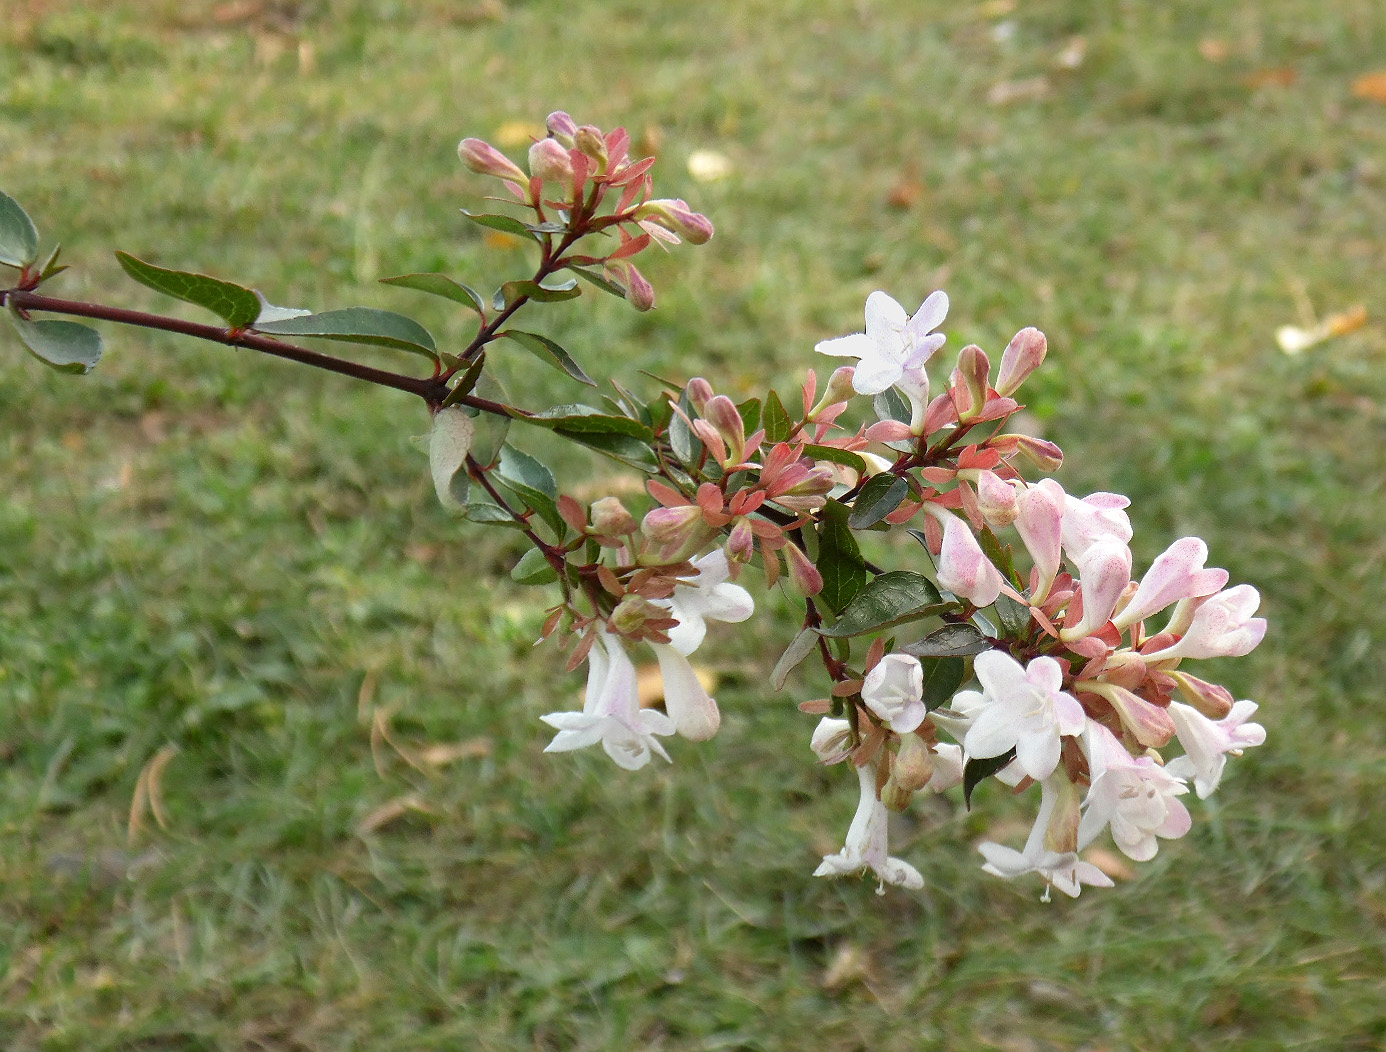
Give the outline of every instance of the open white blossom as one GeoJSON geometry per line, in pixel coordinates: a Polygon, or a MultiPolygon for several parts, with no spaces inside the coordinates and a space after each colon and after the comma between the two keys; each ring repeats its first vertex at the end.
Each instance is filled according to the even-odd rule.
{"type": "Polygon", "coordinates": [[[707,621],[744,622],[754,613],[754,600],[746,588],[730,583],[730,567],[724,550],[719,548],[693,561],[692,565],[700,572],[691,583],[677,585],[672,596],[656,603],[665,607],[680,624],[668,632],[670,643],[681,655],[691,655],[701,644],[707,632],[707,621]]]}
{"type": "Polygon", "coordinates": [[[1229,714],[1221,720],[1213,721],[1188,705],[1173,701],[1169,707],[1180,743],[1185,750],[1185,755],[1170,761],[1164,769],[1172,776],[1193,780],[1197,796],[1201,799],[1208,797],[1218,787],[1228,755],[1240,755],[1243,749],[1262,745],[1266,737],[1265,729],[1259,724],[1246,722],[1257,712],[1257,703],[1247,700],[1236,701],[1229,714]]]}
{"type": "Polygon", "coordinates": [[[949,298],[941,291],[936,291],[927,298],[913,317],[909,317],[902,306],[885,292],[875,291],[868,297],[865,310],[866,331],[818,343],[815,349],[820,353],[836,356],[848,356],[860,359],[853,378],[854,390],[863,395],[879,394],[900,381],[908,371],[914,376],[914,386],[918,386],[918,375],[927,361],[944,344],[946,336],[933,332],[946,318],[949,298]]]}
{"type": "Polygon", "coordinates": [[[814,876],[836,876],[850,874],[869,868],[874,872],[880,882],[876,893],[883,894],[885,883],[915,890],[923,886],[923,877],[911,864],[889,855],[887,837],[888,811],[876,794],[876,773],[873,765],[858,768],[861,796],[842,851],[826,856],[814,872],[814,876]]]}
{"type": "Polygon", "coordinates": [[[969,756],[984,758],[1001,756],[1013,747],[1017,750],[1016,764],[1029,776],[1040,781],[1051,775],[1060,760],[1060,736],[1080,735],[1087,720],[1079,701],[1061,690],[1063,670],[1053,658],[1037,657],[1025,668],[1003,651],[990,650],[976,656],[974,671],[983,692],[964,691],[954,697],[953,707],[974,717],[962,745],[969,756]]]}

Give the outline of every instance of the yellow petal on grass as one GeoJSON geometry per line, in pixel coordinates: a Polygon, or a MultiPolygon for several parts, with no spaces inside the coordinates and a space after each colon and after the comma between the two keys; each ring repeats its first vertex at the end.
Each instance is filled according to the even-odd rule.
{"type": "Polygon", "coordinates": [[[1354,97],[1380,103],[1386,104],[1386,70],[1380,70],[1362,75],[1352,81],[1351,92],[1354,97]]]}
{"type": "Polygon", "coordinates": [[[1285,354],[1294,356],[1329,340],[1352,332],[1364,326],[1369,318],[1364,305],[1358,305],[1348,310],[1333,314],[1316,325],[1308,327],[1287,325],[1279,327],[1275,334],[1277,344],[1285,354]]]}
{"type": "Polygon", "coordinates": [[[1106,875],[1115,881],[1130,881],[1135,875],[1135,871],[1123,858],[1112,852],[1101,848],[1093,848],[1085,852],[1084,860],[1094,865],[1106,875]]]}
{"type": "Polygon", "coordinates": [[[510,149],[529,146],[532,141],[543,138],[548,134],[546,128],[531,121],[515,120],[504,122],[493,131],[492,136],[495,145],[502,148],[510,149]]]}

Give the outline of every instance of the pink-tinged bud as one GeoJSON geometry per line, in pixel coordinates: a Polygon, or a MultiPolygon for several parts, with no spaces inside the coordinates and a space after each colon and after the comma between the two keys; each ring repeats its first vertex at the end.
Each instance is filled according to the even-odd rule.
{"type": "Polygon", "coordinates": [[[924,509],[942,525],[943,533],[937,565],[937,581],[940,586],[967,600],[976,607],[986,607],[995,602],[1000,594],[1002,580],[999,572],[985,555],[966,522],[961,518],[931,503],[925,503],[924,509]]]}
{"type": "Polygon", "coordinates": [[[1065,508],[1065,494],[1057,482],[1045,478],[1017,494],[1015,525],[1034,564],[1038,580],[1031,601],[1041,603],[1048,594],[1059,568],[1061,557],[1062,520],[1065,508]]]}
{"type": "Polygon", "coordinates": [[[1125,544],[1114,539],[1097,541],[1086,549],[1078,560],[1081,581],[1082,617],[1078,623],[1062,630],[1059,637],[1065,641],[1077,640],[1098,632],[1106,626],[1118,601],[1130,583],[1131,553],[1125,544]]]}
{"type": "Polygon", "coordinates": [[[565,196],[572,196],[574,181],[574,172],[569,152],[554,138],[544,138],[533,144],[530,149],[528,159],[531,175],[549,183],[555,183],[561,187],[565,196]]]}
{"type": "Polygon", "coordinates": [[[1226,688],[1191,675],[1181,670],[1176,670],[1168,673],[1174,680],[1180,693],[1191,706],[1208,718],[1216,721],[1225,718],[1231,711],[1234,704],[1234,695],[1226,688]]]}
{"type": "Polygon", "coordinates": [[[611,496],[592,503],[590,508],[592,528],[600,535],[616,538],[626,536],[635,532],[638,527],[634,518],[618,498],[611,496]]]}
{"type": "Polygon", "coordinates": [[[960,350],[955,376],[961,379],[967,390],[969,397],[969,407],[967,412],[963,414],[964,419],[975,416],[987,402],[989,386],[990,363],[984,351],[976,345],[969,345],[960,350]]]}
{"type": "Polygon", "coordinates": [[[716,532],[704,521],[702,509],[692,505],[676,507],[651,509],[642,520],[641,532],[647,543],[639,561],[644,565],[662,565],[683,561],[703,550],[716,532]]]}
{"type": "Polygon", "coordinates": [[[596,166],[598,174],[605,174],[607,164],[609,159],[606,141],[600,130],[594,126],[585,125],[577,128],[574,137],[574,146],[585,155],[593,160],[596,166]]]}
{"type": "Polygon", "coordinates": [[[704,414],[706,404],[714,396],[714,392],[710,384],[704,378],[696,377],[689,381],[685,389],[690,403],[694,409],[700,416],[704,414]]]}
{"type": "Polygon", "coordinates": [[[754,532],[748,520],[743,517],[733,526],[725,546],[728,559],[735,563],[745,563],[750,561],[754,551],[754,532]]]}
{"type": "Polygon", "coordinates": [[[1008,526],[1015,521],[1017,514],[1017,495],[1014,487],[991,471],[983,469],[979,472],[977,484],[978,509],[987,523],[996,529],[1008,526]]]}
{"type": "Polygon", "coordinates": [[[620,258],[606,260],[605,267],[608,276],[624,287],[627,301],[639,312],[649,311],[654,305],[655,295],[653,287],[629,259],[620,258]]]}
{"type": "Polygon", "coordinates": [[[790,581],[794,588],[806,596],[816,595],[822,590],[823,582],[821,574],[800,548],[791,543],[784,547],[790,581]]]}
{"type": "Polygon", "coordinates": [[[466,138],[459,143],[458,152],[461,161],[471,170],[478,173],[518,183],[522,187],[527,187],[530,178],[515,164],[508,158],[483,140],[475,138],[466,138]]]}
{"type": "Polygon", "coordinates": [[[724,441],[727,451],[727,460],[723,466],[740,463],[744,457],[745,445],[745,428],[744,421],[734,403],[726,395],[717,395],[706,402],[702,415],[717,431],[724,441]]]}
{"type": "Polygon", "coordinates": [[[997,441],[1004,442],[1014,440],[1018,451],[1044,472],[1051,473],[1057,471],[1063,463],[1063,452],[1055,443],[1023,434],[997,436],[997,441]]]}
{"type": "Polygon", "coordinates": [[[1096,680],[1089,680],[1076,684],[1076,689],[1096,694],[1107,700],[1116,712],[1125,730],[1140,744],[1149,748],[1162,748],[1174,737],[1176,729],[1168,709],[1157,705],[1122,687],[1096,680]]]}
{"type": "Polygon", "coordinates": [[[850,366],[836,368],[831,375],[822,396],[807,414],[806,421],[813,422],[830,409],[846,403],[854,397],[853,378],[855,374],[855,368],[850,366]]]}
{"type": "Polygon", "coordinates": [[[895,781],[904,789],[911,791],[920,789],[927,785],[934,772],[934,757],[928,745],[914,733],[901,735],[900,746],[891,769],[891,779],[895,781]]]}
{"type": "Polygon", "coordinates": [[[1003,353],[995,388],[996,392],[1003,397],[1012,395],[1028,377],[1044,360],[1047,350],[1047,343],[1045,335],[1034,327],[1028,327],[1019,331],[1012,339],[1003,353]]]}
{"type": "Polygon", "coordinates": [[[618,632],[624,634],[637,634],[644,628],[647,621],[669,619],[669,610],[635,594],[627,594],[613,610],[610,620],[612,627],[618,632]]]}
{"type": "Polygon", "coordinates": [[[546,118],[546,127],[549,134],[558,140],[560,144],[568,148],[572,148],[577,130],[577,125],[569,114],[563,111],[555,111],[546,118]]]}
{"type": "Polygon", "coordinates": [[[713,224],[705,215],[695,212],[681,199],[657,199],[646,202],[635,210],[634,219],[638,222],[650,222],[696,245],[705,244],[714,234],[713,224]]]}

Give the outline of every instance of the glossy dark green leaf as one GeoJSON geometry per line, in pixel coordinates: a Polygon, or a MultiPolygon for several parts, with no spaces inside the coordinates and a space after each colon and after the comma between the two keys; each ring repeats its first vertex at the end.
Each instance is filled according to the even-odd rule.
{"type": "MultiPolygon", "coordinates": [[[[860,588],[841,612],[835,625],[820,630],[821,634],[832,637],[849,637],[875,631],[935,614],[945,607],[940,594],[933,582],[918,572],[899,570],[881,574],[860,588]]],[[[819,570],[823,571],[820,554],[819,570]]]]}
{"type": "Polygon", "coordinates": [[[545,585],[557,581],[557,573],[539,548],[530,548],[512,569],[510,575],[513,580],[520,584],[534,586],[545,585]]]}
{"type": "Polygon", "coordinates": [[[539,359],[559,369],[574,379],[589,386],[597,385],[584,371],[565,348],[549,338],[533,333],[518,330],[508,329],[497,335],[506,337],[519,344],[539,359]]]}
{"type": "Polygon", "coordinates": [[[535,458],[507,444],[502,447],[497,475],[499,481],[518,496],[561,538],[564,531],[564,525],[556,507],[557,489],[556,480],[548,467],[535,458]]]}
{"type": "Polygon", "coordinates": [[[924,678],[923,699],[927,712],[947,704],[952,698],[963,681],[965,670],[965,660],[960,657],[925,658],[922,663],[924,678]]]}
{"type": "Polygon", "coordinates": [[[576,298],[582,294],[576,279],[570,278],[553,285],[545,285],[526,279],[509,281],[503,284],[493,298],[493,308],[502,310],[511,306],[523,299],[539,302],[559,302],[576,298]]]}
{"type": "Polygon", "coordinates": [[[743,435],[748,437],[759,429],[762,410],[762,404],[759,398],[751,398],[736,406],[743,421],[743,435]]]}
{"type": "Polygon", "coordinates": [[[1028,632],[1030,624],[1030,608],[1002,593],[998,598],[994,607],[1003,634],[1010,638],[1021,638],[1028,632]]]}
{"type": "Polygon", "coordinates": [[[873,407],[880,420],[893,420],[909,424],[912,417],[912,407],[908,400],[894,387],[890,387],[873,397],[873,407]]]}
{"type": "Polygon", "coordinates": [[[479,498],[471,501],[466,505],[464,516],[467,520],[482,525],[499,526],[519,530],[524,528],[523,524],[517,521],[503,508],[491,501],[479,498]]]}
{"type": "Polygon", "coordinates": [[[79,374],[88,372],[96,365],[102,354],[102,338],[97,331],[84,325],[62,320],[31,321],[22,317],[11,307],[7,313],[21,341],[32,354],[45,364],[61,372],[79,374]]]}
{"type": "Polygon", "coordinates": [[[440,273],[415,273],[380,279],[383,284],[425,292],[463,305],[479,313],[483,313],[484,304],[480,294],[470,287],[440,273]]]}
{"type": "Polygon", "coordinates": [[[576,433],[626,435],[647,442],[652,440],[652,431],[641,422],[624,416],[615,416],[582,404],[567,404],[554,407],[541,413],[526,416],[516,415],[515,420],[553,430],[576,433]]]}
{"type": "Polygon", "coordinates": [[[793,426],[793,422],[776,392],[771,390],[765,400],[762,412],[761,425],[766,431],[766,443],[773,444],[784,441],[788,438],[793,426]]]}
{"type": "Polygon", "coordinates": [[[820,512],[817,530],[818,552],[815,564],[823,580],[823,587],[818,597],[836,614],[844,611],[865,584],[868,575],[862,555],[848,523],[849,510],[839,502],[829,500],[820,512]]]}
{"type": "Polygon", "coordinates": [[[849,522],[853,529],[864,530],[878,523],[898,508],[909,492],[909,484],[906,478],[883,472],[870,477],[853,502],[849,522]]]}
{"type": "Polygon", "coordinates": [[[964,793],[965,805],[970,811],[970,798],[974,789],[984,780],[1001,770],[1016,758],[1016,749],[1012,748],[1001,756],[983,759],[969,758],[964,767],[964,793]]]}
{"type": "Polygon", "coordinates": [[[443,403],[445,407],[453,404],[472,392],[481,377],[485,366],[486,354],[483,349],[468,366],[443,403]]]}
{"type": "Polygon", "coordinates": [[[340,341],[381,346],[409,351],[437,361],[436,345],[430,333],[413,319],[392,312],[363,307],[352,307],[253,326],[256,331],[274,335],[308,336],[340,341]]]}
{"type": "Polygon", "coordinates": [[[1017,589],[1023,589],[1024,583],[1020,578],[1014,566],[1014,554],[1011,545],[1003,545],[988,525],[984,524],[977,536],[982,551],[1003,576],[1017,589]]]}
{"type": "Polygon", "coordinates": [[[541,236],[534,234],[525,223],[513,217],[501,214],[485,214],[473,213],[466,209],[460,209],[461,213],[472,222],[480,226],[495,230],[520,236],[529,240],[541,240],[541,236]]]}
{"type": "Polygon", "coordinates": [[[601,290],[618,298],[625,299],[627,294],[624,288],[598,273],[577,267],[568,267],[570,271],[588,283],[601,290]]]}
{"type": "Polygon", "coordinates": [[[135,281],[157,291],[208,310],[225,320],[229,327],[239,329],[251,326],[260,314],[262,304],[251,289],[227,281],[202,274],[168,269],[155,266],[122,251],[116,251],[115,255],[123,270],[135,281]]]}
{"type": "Polygon", "coordinates": [[[39,237],[35,224],[18,202],[0,191],[0,262],[19,268],[27,267],[37,260],[39,237]]]}
{"type": "Polygon", "coordinates": [[[658,470],[658,462],[653,451],[647,442],[631,435],[607,432],[571,431],[559,428],[555,432],[563,436],[643,472],[652,473],[658,470]]]}
{"type": "Polygon", "coordinates": [[[902,652],[922,659],[932,657],[965,657],[981,653],[993,647],[994,641],[986,637],[974,625],[953,623],[945,625],[916,642],[899,648],[902,652]]]}
{"type": "Polygon", "coordinates": [[[703,450],[702,444],[688,422],[693,412],[692,405],[685,390],[680,393],[678,404],[682,412],[673,414],[669,424],[669,441],[675,456],[682,464],[695,465],[703,450]]]}
{"type": "Polygon", "coordinates": [[[866,470],[866,464],[862,457],[856,453],[835,447],[812,444],[806,444],[804,448],[804,454],[812,459],[827,461],[850,467],[863,474],[866,470]]]}

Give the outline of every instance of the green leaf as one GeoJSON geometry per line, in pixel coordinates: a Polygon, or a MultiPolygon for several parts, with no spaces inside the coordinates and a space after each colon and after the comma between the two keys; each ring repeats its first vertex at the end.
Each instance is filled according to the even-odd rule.
{"type": "Polygon", "coordinates": [[[818,634],[812,628],[804,628],[795,636],[778,661],[768,680],[772,688],[777,691],[782,689],[789,675],[818,645],[818,634]]]}
{"type": "Polygon", "coordinates": [[[484,348],[470,364],[443,403],[443,407],[450,406],[469,394],[476,386],[483,373],[486,357],[484,348]]]}
{"type": "Polygon", "coordinates": [[[1013,550],[1009,544],[1003,546],[989,526],[984,524],[978,535],[979,545],[987,557],[1008,581],[1018,589],[1024,589],[1024,583],[1016,572],[1014,565],[1013,550]]]}
{"type": "Polygon", "coordinates": [[[380,279],[383,284],[417,290],[459,303],[482,315],[484,306],[480,294],[470,287],[440,273],[415,273],[380,279]]]}
{"type": "Polygon", "coordinates": [[[823,460],[850,467],[863,474],[866,470],[866,464],[862,457],[853,452],[835,447],[812,444],[805,444],[804,449],[804,455],[817,460],[823,460]]]}
{"type": "Polygon", "coordinates": [[[863,530],[874,525],[896,510],[909,492],[909,484],[906,478],[885,472],[871,476],[853,502],[849,522],[852,529],[863,530]]]}
{"type": "Polygon", "coordinates": [[[600,274],[570,265],[569,270],[580,278],[597,288],[620,299],[626,299],[626,292],[624,288],[609,280],[600,274]]]}
{"type": "Polygon", "coordinates": [[[978,654],[994,647],[994,641],[985,636],[974,625],[963,623],[945,625],[914,643],[899,648],[902,652],[922,659],[930,657],[964,657],[978,654]]]}
{"type": "Polygon", "coordinates": [[[880,421],[893,420],[909,424],[912,418],[912,406],[904,396],[893,386],[874,396],[873,407],[880,421]]]}
{"type": "Polygon", "coordinates": [[[473,213],[466,209],[459,209],[463,215],[477,225],[503,232],[517,235],[524,238],[537,241],[542,240],[542,236],[534,234],[526,224],[513,217],[501,214],[483,214],[473,213]]]}
{"type": "Polygon", "coordinates": [[[0,262],[22,269],[37,261],[39,237],[35,224],[18,202],[0,191],[0,262]]]}
{"type": "Polygon", "coordinates": [[[517,521],[503,508],[493,502],[483,499],[477,499],[467,504],[464,513],[465,518],[480,525],[507,527],[519,530],[524,528],[523,523],[517,521]]]}
{"type": "Polygon", "coordinates": [[[515,420],[553,430],[575,433],[625,435],[649,442],[653,437],[651,430],[642,423],[627,417],[610,415],[586,405],[576,404],[568,404],[553,407],[541,413],[530,415],[515,415],[515,420]]]}
{"type": "Polygon", "coordinates": [[[823,579],[823,588],[818,597],[836,614],[842,612],[866,583],[867,573],[863,558],[848,523],[849,510],[839,502],[829,500],[820,512],[817,530],[819,549],[815,565],[823,579]]]}
{"type": "Polygon", "coordinates": [[[122,251],[116,251],[115,255],[122,268],[131,278],[147,287],[208,310],[225,320],[229,327],[237,329],[250,327],[260,315],[261,303],[251,289],[203,274],[168,269],[155,266],[122,251]]]}
{"type": "Polygon", "coordinates": [[[669,426],[669,439],[671,448],[676,458],[682,463],[688,465],[696,464],[702,452],[702,444],[686,418],[690,419],[693,409],[686,390],[680,393],[678,404],[683,413],[673,413],[669,426]]]}
{"type": "Polygon", "coordinates": [[[970,811],[970,798],[973,791],[982,781],[1001,770],[1016,758],[1016,751],[1014,747],[1000,756],[982,759],[968,758],[964,768],[964,793],[965,805],[970,811]]]}
{"type": "MultiPolygon", "coordinates": [[[[820,629],[822,635],[833,637],[849,637],[863,634],[935,614],[946,606],[933,582],[918,572],[900,570],[883,573],[859,589],[841,612],[837,623],[830,628],[820,629]]],[[[819,570],[823,571],[820,554],[819,570]]]]}
{"type": "Polygon", "coordinates": [[[409,351],[437,361],[438,357],[434,340],[428,331],[411,318],[393,312],[363,307],[350,307],[254,326],[255,331],[275,335],[308,336],[347,342],[381,346],[409,351]]]}
{"type": "Polygon", "coordinates": [[[528,279],[510,281],[503,284],[493,298],[493,307],[499,311],[510,307],[524,298],[537,302],[559,302],[576,298],[582,294],[576,280],[571,278],[558,285],[544,285],[528,279]]]}
{"type": "Polygon", "coordinates": [[[950,701],[963,681],[965,670],[965,660],[960,657],[942,657],[922,661],[924,683],[922,699],[927,711],[932,711],[950,701]]]}
{"type": "Polygon", "coordinates": [[[762,409],[762,404],[760,400],[753,397],[736,406],[737,410],[743,421],[743,436],[748,437],[759,429],[762,409]]]}
{"type": "Polygon", "coordinates": [[[566,529],[556,506],[557,488],[553,474],[544,463],[507,444],[502,447],[498,473],[499,481],[517,495],[552,529],[557,537],[561,539],[566,529]]]}
{"type": "Polygon", "coordinates": [[[1005,594],[1000,594],[994,606],[1003,634],[1011,638],[1021,638],[1027,633],[1030,623],[1030,608],[1026,605],[1018,602],[1005,594]]]}
{"type": "Polygon", "coordinates": [[[766,443],[773,444],[784,441],[788,438],[793,426],[793,422],[775,391],[771,390],[765,400],[762,412],[761,425],[766,431],[766,443]]]}
{"type": "Polygon", "coordinates": [[[606,432],[572,431],[557,428],[556,433],[639,470],[650,473],[657,472],[659,465],[654,453],[645,440],[630,435],[606,432]]]}
{"type": "Polygon", "coordinates": [[[519,584],[537,586],[552,583],[557,580],[557,573],[539,548],[530,548],[511,570],[510,577],[519,584]]]}
{"type": "Polygon", "coordinates": [[[596,386],[596,382],[592,380],[564,348],[553,340],[538,334],[518,330],[508,329],[497,335],[509,338],[518,343],[535,356],[559,369],[578,382],[591,386],[596,386]]]}
{"type": "Polygon", "coordinates": [[[32,354],[47,365],[61,372],[79,374],[90,372],[102,355],[102,338],[97,331],[81,324],[59,320],[32,321],[21,317],[12,306],[7,313],[20,339],[32,354]]]}

